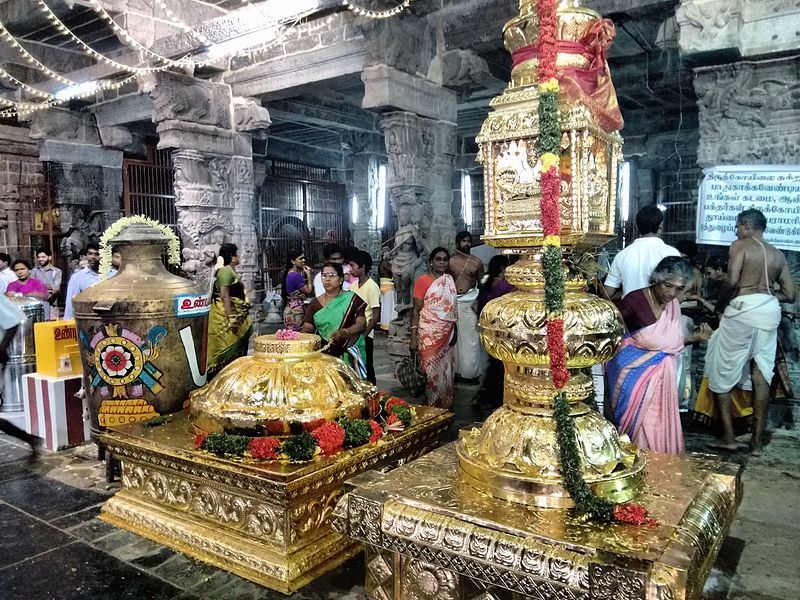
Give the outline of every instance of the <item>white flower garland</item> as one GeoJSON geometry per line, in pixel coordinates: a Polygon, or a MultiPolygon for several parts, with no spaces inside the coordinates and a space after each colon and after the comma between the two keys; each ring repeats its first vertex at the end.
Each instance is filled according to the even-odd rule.
{"type": "Polygon", "coordinates": [[[170,265],[179,265],[181,261],[180,256],[180,242],[173,230],[169,227],[142,215],[132,215],[118,220],[106,229],[100,239],[100,261],[99,272],[101,281],[106,279],[112,263],[112,252],[111,241],[125,229],[133,224],[145,224],[164,234],[168,239],[167,258],[170,265]]]}

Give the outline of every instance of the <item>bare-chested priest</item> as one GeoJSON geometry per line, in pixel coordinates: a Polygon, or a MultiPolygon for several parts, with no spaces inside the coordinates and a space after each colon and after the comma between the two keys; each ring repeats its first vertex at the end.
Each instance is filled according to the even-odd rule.
{"type": "Polygon", "coordinates": [[[780,302],[795,302],[795,288],[786,259],[782,252],[764,240],[767,220],[759,210],[750,209],[738,214],[736,222],[736,240],[731,246],[727,281],[720,294],[716,309],[723,314],[718,329],[709,340],[705,368],[710,390],[715,394],[721,422],[723,426],[723,437],[711,445],[716,449],[737,450],[731,408],[731,390],[737,386],[753,391],[753,428],[750,448],[754,455],[760,454],[769,401],[769,390],[774,368],[778,328],[781,318],[780,302]]]}
{"type": "Polygon", "coordinates": [[[456,236],[456,252],[450,259],[450,272],[455,280],[458,296],[458,312],[456,354],[456,376],[473,384],[477,384],[481,369],[481,350],[478,332],[478,318],[476,304],[479,292],[479,285],[484,274],[483,264],[479,258],[471,255],[472,237],[468,231],[461,231],[456,236]]]}

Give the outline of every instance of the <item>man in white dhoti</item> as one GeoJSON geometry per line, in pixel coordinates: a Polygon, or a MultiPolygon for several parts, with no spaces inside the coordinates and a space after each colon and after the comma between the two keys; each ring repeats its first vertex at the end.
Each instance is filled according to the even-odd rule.
{"type": "Polygon", "coordinates": [[[479,376],[483,370],[482,349],[478,333],[478,318],[476,303],[479,293],[479,284],[484,274],[483,263],[476,257],[471,255],[472,237],[468,231],[462,231],[456,235],[456,252],[450,259],[450,273],[454,278],[458,295],[458,312],[456,354],[456,380],[462,380],[477,385],[479,376]]]}
{"type": "Polygon", "coordinates": [[[737,239],[730,248],[728,279],[721,292],[716,308],[722,315],[719,328],[709,340],[705,366],[709,389],[715,394],[723,430],[723,437],[710,446],[717,449],[736,450],[737,446],[734,436],[731,390],[738,385],[744,389],[753,391],[753,428],[750,451],[755,455],[761,454],[762,437],[766,424],[770,385],[773,373],[777,340],[777,330],[781,317],[780,302],[795,302],[795,288],[786,259],[782,252],[764,240],[763,236],[767,225],[765,216],[757,209],[750,209],[738,214],[736,224],[737,239]]]}

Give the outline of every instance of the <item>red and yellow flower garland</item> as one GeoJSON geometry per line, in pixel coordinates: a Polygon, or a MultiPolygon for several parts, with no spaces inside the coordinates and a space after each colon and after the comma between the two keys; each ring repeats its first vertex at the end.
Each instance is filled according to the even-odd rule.
{"type": "Polygon", "coordinates": [[[567,369],[563,314],[564,306],[564,276],[560,243],[560,216],[559,212],[561,133],[558,99],[559,83],[557,77],[556,61],[558,50],[556,34],[557,20],[557,0],[537,0],[539,32],[536,48],[538,58],[539,124],[538,150],[541,168],[541,189],[540,208],[544,242],[542,261],[545,283],[545,306],[547,313],[547,343],[552,381],[558,392],[554,399],[554,417],[556,421],[560,464],[565,486],[579,511],[591,518],[603,521],[617,521],[654,526],[656,521],[647,518],[647,510],[641,505],[628,503],[617,506],[593,493],[583,477],[581,460],[577,444],[576,431],[566,394],[562,391],[570,376],[567,369]]]}

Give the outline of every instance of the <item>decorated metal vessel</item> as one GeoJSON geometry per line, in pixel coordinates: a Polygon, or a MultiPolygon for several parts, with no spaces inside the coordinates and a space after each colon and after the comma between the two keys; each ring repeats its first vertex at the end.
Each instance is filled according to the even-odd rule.
{"type": "Polygon", "coordinates": [[[110,246],[121,253],[122,263],[117,274],[79,293],[72,301],[79,337],[84,374],[84,387],[88,397],[93,432],[97,434],[98,428],[141,421],[182,410],[190,391],[205,384],[205,340],[210,296],[190,281],[167,272],[162,262],[162,256],[171,239],[161,230],[145,223],[132,223],[109,241],[110,246]]]}
{"type": "Polygon", "coordinates": [[[550,349],[548,345],[548,314],[543,266],[543,247],[548,243],[541,207],[543,168],[539,73],[540,53],[554,48],[559,90],[557,106],[560,138],[552,139],[558,173],[557,208],[561,229],[551,234],[568,255],[577,246],[589,247],[609,240],[614,234],[617,165],[622,139],[611,128],[622,125],[604,55],[613,35],[613,27],[596,12],[571,1],[559,3],[553,45],[537,43],[540,31],[535,1],[522,0],[519,16],[505,24],[504,39],[513,61],[512,80],[505,92],[490,103],[495,110],[489,114],[477,139],[480,145],[479,159],[485,168],[486,243],[522,257],[506,270],[506,279],[519,290],[489,302],[480,317],[481,339],[488,353],[505,363],[504,405],[488,418],[483,426],[462,436],[457,448],[463,481],[496,497],[539,506],[573,506],[573,501],[564,485],[553,399],[561,390],[566,394],[576,429],[582,476],[594,492],[616,503],[634,498],[642,488],[645,460],[636,447],[618,435],[613,425],[583,403],[594,398],[593,382],[583,369],[610,359],[618,349],[623,331],[622,317],[611,302],[585,292],[585,280],[564,266],[563,322],[566,366],[571,374],[564,390],[557,389],[552,381],[550,349]],[[578,85],[589,70],[593,86],[578,85]]]}

